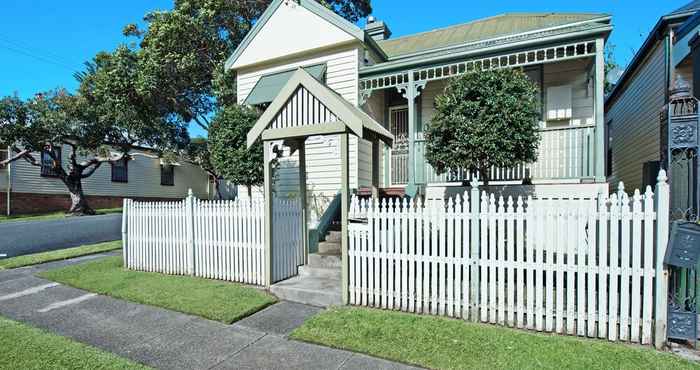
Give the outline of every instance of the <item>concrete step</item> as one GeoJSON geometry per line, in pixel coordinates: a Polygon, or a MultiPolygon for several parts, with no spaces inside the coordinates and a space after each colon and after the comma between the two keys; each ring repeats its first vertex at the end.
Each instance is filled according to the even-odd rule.
{"type": "Polygon", "coordinates": [[[341,242],[342,234],[342,232],[340,231],[329,231],[325,237],[325,241],[328,242],[341,242]]]}
{"type": "Polygon", "coordinates": [[[311,277],[332,279],[339,280],[341,279],[341,269],[338,267],[318,267],[306,265],[298,267],[299,276],[306,276],[311,277]]]}
{"type": "Polygon", "coordinates": [[[315,253],[313,254],[309,254],[308,265],[312,267],[329,268],[341,268],[341,255],[329,254],[315,253]]]}
{"type": "Polygon", "coordinates": [[[334,254],[336,255],[340,255],[341,253],[341,244],[338,240],[338,242],[330,241],[326,241],[324,242],[320,242],[318,246],[318,253],[323,254],[330,255],[334,254]]]}
{"type": "Polygon", "coordinates": [[[341,289],[341,281],[338,279],[334,279],[306,276],[299,276],[280,282],[271,286],[270,291],[280,299],[320,307],[325,307],[342,304],[341,289]]]}

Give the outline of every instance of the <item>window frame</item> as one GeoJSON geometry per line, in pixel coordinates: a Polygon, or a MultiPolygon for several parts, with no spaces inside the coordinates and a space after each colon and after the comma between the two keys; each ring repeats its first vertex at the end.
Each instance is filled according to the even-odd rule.
{"type": "Polygon", "coordinates": [[[46,148],[41,151],[40,158],[41,167],[40,174],[42,177],[51,178],[56,178],[60,177],[60,173],[53,168],[62,166],[62,147],[58,146],[53,147],[53,151],[58,159],[57,160],[57,166],[52,163],[51,165],[47,165],[45,159],[46,155],[53,163],[54,159],[48,154],[48,150],[46,148]]]}
{"type": "Polygon", "coordinates": [[[111,181],[118,183],[128,183],[129,180],[128,161],[126,157],[125,157],[120,160],[116,162],[111,162],[111,181]],[[115,168],[121,170],[123,167],[123,173],[115,172],[115,168]],[[121,163],[124,165],[119,165],[121,163]]]}
{"type": "Polygon", "coordinates": [[[171,164],[160,164],[160,180],[161,186],[175,186],[175,166],[171,164]],[[171,169],[168,171],[165,169],[167,168],[171,169]]]}

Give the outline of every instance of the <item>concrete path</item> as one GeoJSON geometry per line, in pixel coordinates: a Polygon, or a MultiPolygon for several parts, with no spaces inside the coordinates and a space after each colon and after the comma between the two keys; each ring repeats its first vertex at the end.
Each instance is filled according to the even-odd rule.
{"type": "Polygon", "coordinates": [[[85,217],[78,217],[55,220],[15,221],[0,222],[0,255],[5,254],[7,258],[21,255],[61,249],[83,245],[117,240],[121,238],[121,214],[110,214],[85,217]]]}
{"type": "Polygon", "coordinates": [[[156,368],[165,369],[407,369],[411,367],[350,352],[289,340],[287,335],[311,316],[319,312],[319,308],[288,302],[280,302],[232,325],[228,325],[155,307],[137,304],[91,293],[44,280],[33,275],[38,272],[101,257],[90,256],[67,261],[49,263],[33,267],[0,272],[0,315],[36,326],[156,368]]]}

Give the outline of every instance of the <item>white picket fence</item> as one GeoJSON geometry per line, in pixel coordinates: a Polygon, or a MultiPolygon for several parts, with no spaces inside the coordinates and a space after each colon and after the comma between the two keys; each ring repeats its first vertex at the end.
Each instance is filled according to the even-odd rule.
{"type": "MultiPolygon", "coordinates": [[[[124,266],[134,270],[181,275],[187,274],[206,278],[260,285],[265,285],[264,212],[264,200],[201,201],[191,195],[181,202],[138,202],[125,199],[123,215],[124,266]]],[[[300,211],[298,201],[276,199],[272,210],[276,227],[287,230],[285,242],[273,246],[274,262],[273,275],[287,277],[296,275],[301,232],[298,215],[300,211]]]]}
{"type": "Polygon", "coordinates": [[[624,191],[592,201],[569,199],[496,198],[473,187],[472,192],[446,200],[429,201],[426,205],[407,200],[374,202],[352,199],[350,219],[367,221],[351,223],[349,231],[349,292],[350,304],[453,317],[535,330],[650,344],[656,327],[656,336],[665,337],[666,282],[662,264],[668,233],[668,187],[663,171],[656,189],[656,207],[651,187],[642,195],[638,190],[630,197],[624,191]]]}

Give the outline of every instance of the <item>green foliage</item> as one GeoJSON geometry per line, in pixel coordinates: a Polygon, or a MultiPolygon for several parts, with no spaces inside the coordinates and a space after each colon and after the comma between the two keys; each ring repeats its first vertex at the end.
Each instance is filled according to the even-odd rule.
{"type": "Polygon", "coordinates": [[[262,185],[264,181],[264,155],[262,141],[258,140],[249,150],[247,146],[247,133],[255,124],[259,116],[258,111],[253,108],[236,105],[231,105],[219,110],[212,122],[209,134],[209,150],[211,154],[211,162],[223,178],[237,184],[244,185],[248,187],[262,185]]]}
{"type": "Polygon", "coordinates": [[[641,346],[631,346],[625,343],[612,343],[605,340],[583,339],[570,336],[545,334],[487,324],[479,324],[450,318],[362,308],[340,307],[326,310],[308,320],[291,334],[291,338],[366,354],[432,369],[601,369],[699,369],[700,365],[669,353],[659,351],[641,346]]]}
{"type": "Polygon", "coordinates": [[[435,169],[438,175],[461,167],[479,173],[484,181],[488,181],[488,171],[492,166],[509,167],[525,162],[534,162],[537,158],[537,150],[540,140],[537,123],[539,112],[536,98],[537,88],[520,70],[502,69],[470,73],[459,76],[451,80],[442,94],[436,98],[436,114],[425,130],[426,140],[426,159],[435,169]]]}
{"type": "Polygon", "coordinates": [[[229,324],[248,316],[276,302],[275,297],[264,291],[253,287],[233,283],[186,276],[176,276],[127,270],[123,266],[121,255],[102,259],[96,261],[43,272],[39,275],[43,278],[92,292],[138,303],[155,306],[188,314],[195,315],[229,324]]]}
{"type": "Polygon", "coordinates": [[[610,79],[609,77],[611,73],[618,71],[620,67],[615,60],[614,56],[615,44],[607,43],[605,47],[605,62],[604,69],[605,75],[604,92],[606,95],[610,93],[614,89],[615,85],[610,79]]]}
{"type": "Polygon", "coordinates": [[[21,369],[25,370],[52,369],[91,370],[95,369],[108,370],[145,370],[149,368],[106,351],[86,345],[63,336],[55,334],[15,321],[0,316],[0,369],[21,369]]]}

